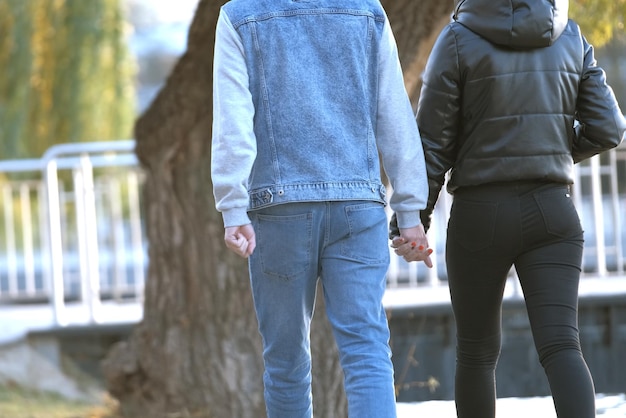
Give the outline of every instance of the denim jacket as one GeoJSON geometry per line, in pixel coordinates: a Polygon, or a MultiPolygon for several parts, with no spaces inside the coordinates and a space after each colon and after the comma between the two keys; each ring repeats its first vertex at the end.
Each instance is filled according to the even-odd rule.
{"type": "Polygon", "coordinates": [[[395,42],[385,14],[379,2],[371,0],[232,0],[222,7],[217,25],[214,64],[214,109],[212,156],[212,177],[217,209],[223,214],[225,227],[250,223],[246,211],[289,202],[348,200],[368,200],[386,203],[386,191],[381,179],[380,153],[384,167],[393,187],[390,203],[403,228],[419,224],[419,210],[425,207],[427,186],[421,140],[404,85],[395,42]]]}

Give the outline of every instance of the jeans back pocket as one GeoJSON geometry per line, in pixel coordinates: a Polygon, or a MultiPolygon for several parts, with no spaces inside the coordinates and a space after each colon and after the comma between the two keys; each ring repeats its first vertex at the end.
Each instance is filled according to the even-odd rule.
{"type": "Polygon", "coordinates": [[[278,277],[286,280],[291,279],[307,271],[311,263],[312,219],[312,213],[304,213],[288,215],[275,215],[259,214],[252,218],[257,240],[257,250],[260,254],[260,261],[264,274],[278,277]]]}
{"type": "Polygon", "coordinates": [[[566,187],[559,187],[545,190],[535,194],[534,197],[537,204],[542,215],[547,232],[552,235],[563,238],[575,236],[583,232],[579,216],[574,204],[566,187]]]}

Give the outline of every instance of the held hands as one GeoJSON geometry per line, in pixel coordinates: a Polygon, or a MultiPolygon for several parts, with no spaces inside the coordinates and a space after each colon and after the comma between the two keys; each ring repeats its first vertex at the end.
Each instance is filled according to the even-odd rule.
{"type": "Polygon", "coordinates": [[[225,232],[224,240],[228,249],[232,251],[236,254],[244,258],[248,258],[253,252],[256,246],[255,233],[251,224],[232,227],[226,227],[225,232]]]}
{"type": "Polygon", "coordinates": [[[427,267],[432,268],[433,264],[430,255],[432,254],[433,250],[429,248],[428,242],[424,228],[422,224],[415,227],[406,229],[399,229],[400,235],[392,238],[391,247],[395,249],[396,254],[403,257],[407,262],[416,261],[424,261],[427,267]]]}

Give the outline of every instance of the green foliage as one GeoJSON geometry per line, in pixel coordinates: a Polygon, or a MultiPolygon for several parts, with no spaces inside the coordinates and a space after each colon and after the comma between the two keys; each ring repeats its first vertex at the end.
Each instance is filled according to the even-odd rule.
{"type": "Polygon", "coordinates": [[[97,140],[110,140],[130,137],[135,116],[135,97],[133,83],[135,68],[125,43],[125,23],[120,0],[0,0],[0,66],[3,70],[0,76],[0,159],[39,157],[48,148],[55,143],[97,140]]]}
{"type": "Polygon", "coordinates": [[[570,3],[570,17],[575,20],[580,25],[584,35],[596,48],[604,45],[614,36],[619,33],[623,33],[626,22],[626,0],[572,0],[570,3]]]}

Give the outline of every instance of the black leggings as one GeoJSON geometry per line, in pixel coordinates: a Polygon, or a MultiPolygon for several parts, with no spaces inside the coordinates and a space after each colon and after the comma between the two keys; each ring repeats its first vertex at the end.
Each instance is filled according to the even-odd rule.
{"type": "Polygon", "coordinates": [[[522,288],[536,349],[548,379],[558,418],[595,418],[595,398],[593,381],[580,349],[578,326],[578,292],[583,246],[583,233],[578,215],[573,205],[566,185],[526,182],[463,188],[455,193],[447,231],[446,259],[450,291],[457,329],[457,360],[455,386],[457,414],[459,418],[495,418],[495,370],[501,346],[501,305],[507,275],[514,264],[522,288]]]}

